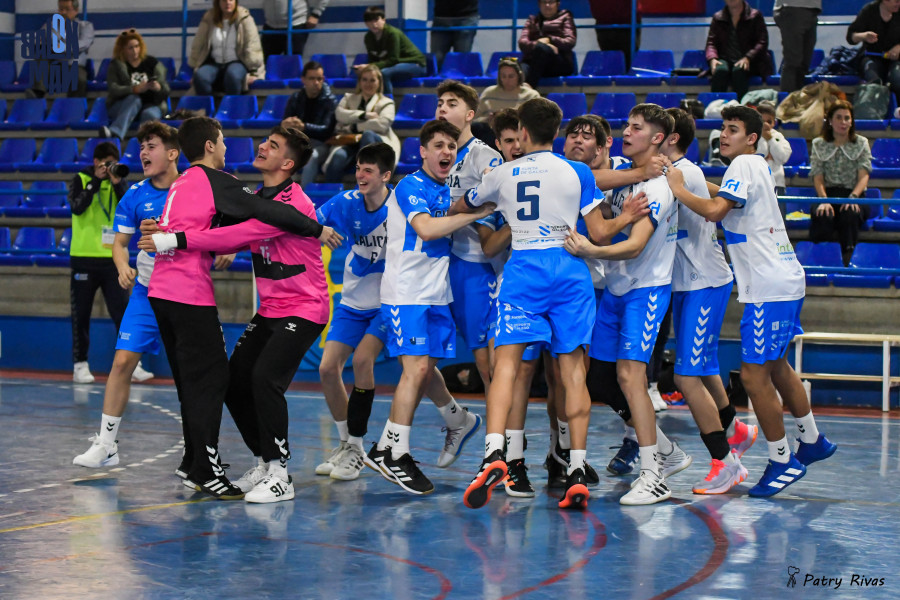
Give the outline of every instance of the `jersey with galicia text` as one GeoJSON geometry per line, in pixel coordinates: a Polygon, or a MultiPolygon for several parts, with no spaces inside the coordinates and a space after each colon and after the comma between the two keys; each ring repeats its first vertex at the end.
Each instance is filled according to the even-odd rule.
{"type": "MultiPolygon", "coordinates": [[[[147,178],[131,186],[116,207],[113,227],[116,232],[132,235],[139,230],[141,221],[145,219],[158,220],[162,214],[169,188],[159,189],[153,186],[151,180],[147,178]]],[[[137,281],[143,285],[148,287],[153,270],[155,254],[141,250],[136,258],[137,281]]]]}
{"type": "Polygon", "coordinates": [[[471,206],[480,206],[486,203],[497,203],[497,208],[511,227],[513,252],[562,247],[570,229],[574,229],[579,215],[589,214],[598,204],[595,194],[596,185],[590,168],[583,163],[570,161],[547,150],[530,153],[514,161],[503,164],[486,175],[480,185],[466,193],[465,200],[471,206]]]}
{"type": "MultiPolygon", "coordinates": [[[[618,216],[627,197],[642,191],[646,194],[650,210],[649,217],[654,227],[654,231],[641,253],[636,258],[625,260],[605,260],[605,273],[607,290],[617,296],[622,296],[635,289],[671,284],[672,278],[678,222],[677,204],[664,175],[640,183],[614,189],[610,202],[613,216],[618,216]]],[[[625,237],[629,236],[633,225],[627,225],[622,232],[625,237]]]]}
{"type": "MultiPolygon", "coordinates": [[[[462,196],[466,191],[475,187],[481,183],[486,168],[495,168],[502,163],[501,155],[478,138],[472,137],[468,142],[458,149],[456,162],[446,180],[446,184],[450,188],[451,196],[454,200],[462,196]]],[[[470,262],[490,262],[488,258],[484,256],[475,224],[461,228],[452,234],[452,244],[451,251],[456,256],[470,262]]]]}
{"type": "Polygon", "coordinates": [[[735,158],[727,169],[718,195],[736,204],[722,220],[728,251],[733,263],[738,290],[738,302],[755,303],[796,300],[805,297],[805,274],[789,241],[774,191],[774,180],[768,165],[762,156],[745,154],[735,158]]]}
{"type": "MultiPolygon", "coordinates": [[[[672,285],[672,291],[688,291],[722,286],[732,281],[733,277],[717,238],[716,224],[699,215],[683,204],[679,204],[678,213],[678,231],[672,285]]],[[[692,193],[703,198],[710,198],[705,178],[700,167],[683,157],[672,164],[684,173],[684,187],[692,193]]]]}
{"type": "Polygon", "coordinates": [[[420,169],[401,180],[388,200],[387,233],[388,237],[384,273],[381,285],[381,303],[392,305],[448,305],[452,300],[448,277],[451,238],[447,236],[430,241],[423,241],[417,234],[411,224],[412,219],[421,213],[437,217],[446,216],[452,203],[450,190],[443,182],[436,181],[420,169]]]}
{"type": "Polygon", "coordinates": [[[364,197],[358,190],[349,190],[336,195],[317,210],[317,218],[320,223],[332,227],[351,240],[351,247],[345,260],[341,298],[341,304],[357,310],[370,310],[379,308],[381,303],[380,294],[382,278],[385,268],[385,252],[387,236],[387,202],[393,190],[389,187],[389,193],[383,204],[375,211],[367,210],[364,197]]]}

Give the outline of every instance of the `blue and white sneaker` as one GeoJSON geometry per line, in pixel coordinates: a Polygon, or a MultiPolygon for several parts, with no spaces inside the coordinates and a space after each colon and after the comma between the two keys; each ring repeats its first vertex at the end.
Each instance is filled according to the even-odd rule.
{"type": "Polygon", "coordinates": [[[790,459],[788,463],[779,463],[775,462],[770,459],[762,477],[756,485],[749,490],[748,494],[752,497],[770,497],[780,492],[786,487],[803,477],[806,473],[806,467],[791,453],[790,459]]]}
{"type": "Polygon", "coordinates": [[[637,442],[626,437],[623,441],[616,455],[610,461],[607,466],[607,471],[613,475],[620,476],[628,474],[633,471],[639,457],[639,446],[637,442]]]}
{"type": "Polygon", "coordinates": [[[837,448],[837,444],[830,442],[824,435],[820,433],[815,443],[804,443],[798,438],[798,446],[795,455],[798,461],[804,465],[808,466],[815,462],[826,459],[833,455],[837,448]]]}
{"type": "Polygon", "coordinates": [[[464,408],[466,412],[466,420],[463,426],[456,428],[442,428],[446,433],[444,447],[437,461],[437,467],[442,468],[448,467],[456,460],[460,454],[464,445],[478,429],[482,421],[480,415],[470,413],[464,408]]]}

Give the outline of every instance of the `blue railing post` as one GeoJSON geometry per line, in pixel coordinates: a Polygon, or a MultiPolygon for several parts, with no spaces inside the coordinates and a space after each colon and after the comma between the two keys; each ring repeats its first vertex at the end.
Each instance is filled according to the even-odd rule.
{"type": "MultiPolygon", "coordinates": [[[[288,0],[287,12],[288,16],[287,31],[287,49],[286,54],[291,56],[293,48],[292,40],[293,26],[292,22],[293,20],[293,0],[288,0]]],[[[297,0],[302,1],[304,0],[297,0]]]]}
{"type": "Polygon", "coordinates": [[[636,37],[637,5],[639,0],[632,0],[631,7],[631,17],[630,30],[631,34],[630,41],[630,57],[629,64],[633,64],[634,57],[636,52],[636,37]]]}
{"type": "Polygon", "coordinates": [[[188,17],[188,0],[183,0],[182,28],[181,53],[182,63],[181,61],[182,68],[187,62],[187,39],[188,17]]]}
{"type": "Polygon", "coordinates": [[[511,25],[511,51],[514,52],[518,50],[517,43],[517,24],[518,4],[518,0],[513,0],[512,22],[511,25]]]}

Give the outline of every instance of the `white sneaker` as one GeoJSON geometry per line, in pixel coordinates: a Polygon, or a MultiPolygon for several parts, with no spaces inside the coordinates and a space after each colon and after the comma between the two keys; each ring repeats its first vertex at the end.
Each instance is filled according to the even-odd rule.
{"type": "Polygon", "coordinates": [[[295,495],[294,488],[291,477],[285,473],[286,479],[276,474],[270,472],[249,492],[244,497],[247,502],[254,503],[271,503],[285,501],[293,499],[295,495]]]}
{"type": "Polygon", "coordinates": [[[334,448],[328,458],[317,466],[315,470],[316,475],[321,475],[326,476],[330,475],[337,461],[338,457],[349,445],[347,442],[341,441],[338,447],[334,448]]]}
{"type": "Polygon", "coordinates": [[[89,365],[87,361],[74,363],[73,376],[73,382],[80,384],[89,384],[94,382],[95,380],[94,376],[90,373],[89,365]]]}
{"type": "Polygon", "coordinates": [[[673,449],[671,453],[667,454],[659,452],[658,456],[662,477],[667,478],[685,469],[692,464],[692,457],[684,452],[675,441],[672,441],[673,449]]]}
{"type": "Polygon", "coordinates": [[[657,503],[671,497],[671,491],[668,487],[663,477],[649,470],[643,469],[640,474],[631,490],[619,499],[620,504],[625,505],[647,505],[657,503]]]}
{"type": "Polygon", "coordinates": [[[659,412],[667,410],[668,406],[661,396],[657,388],[657,383],[652,383],[648,389],[648,393],[652,403],[655,412],[659,412]]]}
{"type": "Polygon", "coordinates": [[[98,468],[117,465],[119,461],[117,445],[107,446],[100,442],[99,435],[95,435],[89,438],[92,443],[91,447],[84,453],[76,456],[72,464],[90,468],[98,468]]]}
{"type": "Polygon", "coordinates": [[[704,480],[694,485],[692,489],[694,494],[723,494],[746,479],[748,473],[745,467],[744,468],[739,459],[735,456],[734,462],[729,465],[724,464],[722,460],[712,459],[710,471],[704,480]]]}
{"type": "Polygon", "coordinates": [[[450,466],[459,456],[465,443],[470,439],[480,426],[481,422],[481,418],[478,414],[469,413],[466,408],[466,420],[463,426],[456,428],[449,428],[445,427],[441,429],[446,432],[444,448],[438,458],[437,465],[440,468],[445,468],[450,466]]]}
{"type": "Polygon", "coordinates": [[[245,493],[250,492],[253,488],[265,478],[268,473],[268,463],[261,463],[247,470],[235,484],[245,493]]]}
{"type": "Polygon", "coordinates": [[[153,378],[154,374],[148,371],[143,368],[140,361],[135,368],[132,375],[132,381],[140,383],[148,380],[153,378]]]}
{"type": "Polygon", "coordinates": [[[349,481],[357,479],[365,464],[364,460],[365,456],[361,447],[348,443],[344,451],[339,454],[330,475],[331,479],[349,481]]]}

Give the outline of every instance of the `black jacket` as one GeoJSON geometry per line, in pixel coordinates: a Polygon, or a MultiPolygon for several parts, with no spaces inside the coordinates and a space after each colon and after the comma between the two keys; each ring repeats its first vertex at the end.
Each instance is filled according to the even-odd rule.
{"type": "Polygon", "coordinates": [[[338,102],[329,85],[324,82],[322,90],[316,98],[309,100],[304,89],[292,94],[285,108],[283,118],[296,117],[304,122],[306,136],[323,142],[333,136],[336,123],[335,112],[338,102]],[[309,120],[305,119],[307,104],[312,102],[313,118],[309,120]]]}
{"type": "Polygon", "coordinates": [[[900,42],[900,16],[894,14],[890,20],[886,22],[881,19],[879,7],[880,2],[875,1],[863,6],[853,22],[848,28],[846,39],[852,45],[856,44],[852,39],[852,34],[872,31],[878,34],[878,41],[873,44],[864,43],[865,52],[876,52],[882,54],[888,51],[894,46],[900,42]]]}
{"type": "MultiPolygon", "coordinates": [[[[102,180],[94,176],[94,167],[90,166],[80,172],[91,176],[91,180],[86,187],[82,185],[82,180],[77,174],[73,179],[69,187],[68,198],[72,213],[76,215],[80,215],[86,211],[93,200],[95,194],[100,187],[102,180]]],[[[117,200],[121,200],[128,190],[129,184],[123,179],[118,184],[114,184],[113,187],[117,200]]]]}

